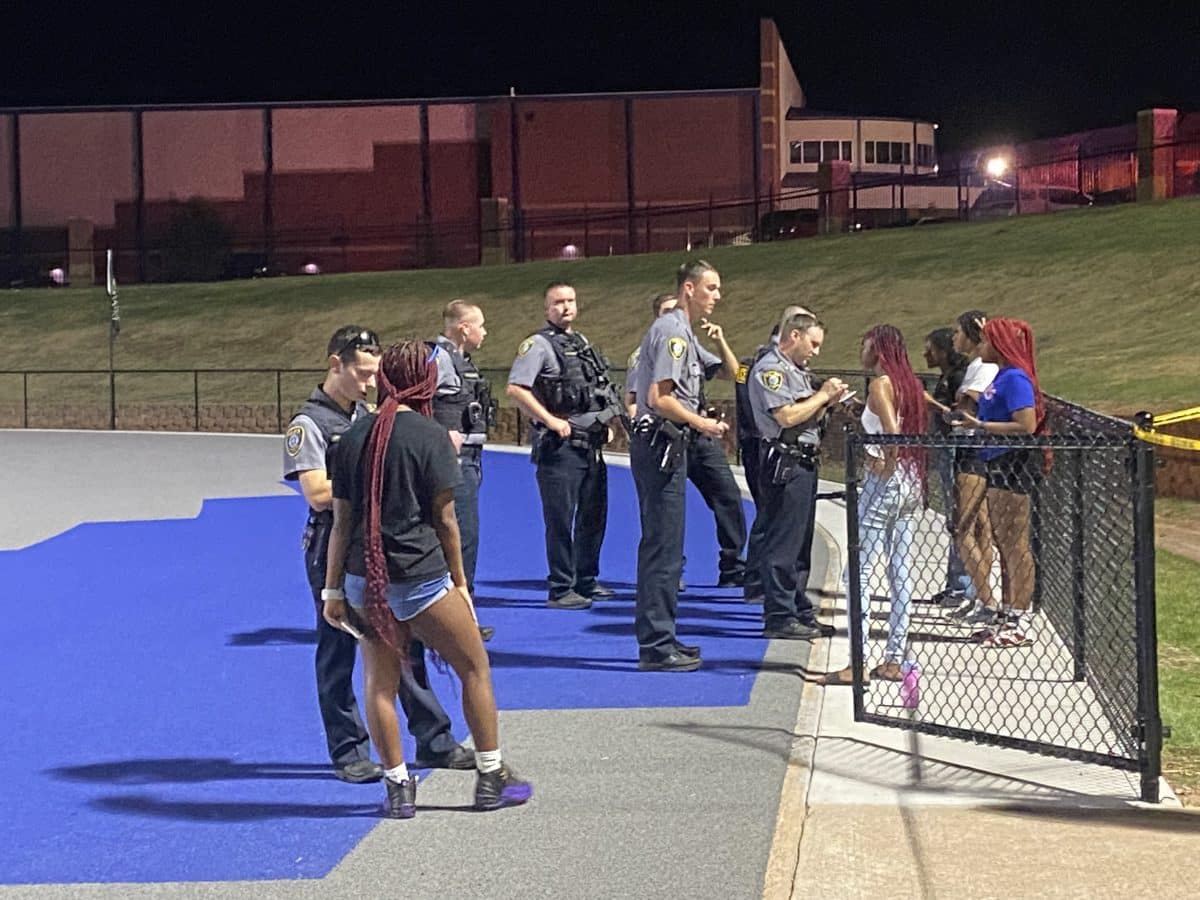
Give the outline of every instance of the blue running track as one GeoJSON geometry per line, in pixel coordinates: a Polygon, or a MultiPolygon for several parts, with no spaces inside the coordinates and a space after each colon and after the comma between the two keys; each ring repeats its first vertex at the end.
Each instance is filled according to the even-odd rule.
{"type": "MultiPolygon", "coordinates": [[[[331,777],[313,686],[313,615],[298,545],[305,505],[299,496],[208,500],[196,519],[85,524],[24,550],[0,552],[0,580],[10,593],[9,612],[0,639],[0,712],[7,736],[0,772],[0,883],[217,881],[322,877],[377,823],[378,788],[344,785],[331,777]]],[[[694,491],[689,499],[687,592],[681,602],[680,637],[703,645],[705,668],[686,676],[637,673],[632,618],[638,528],[635,497],[628,469],[611,467],[608,529],[601,576],[619,595],[582,613],[545,608],[543,531],[532,467],[523,455],[487,453],[478,600],[481,621],[497,628],[489,647],[500,708],[538,710],[632,707],[729,706],[746,704],[767,644],[760,636],[760,608],[742,605],[739,592],[714,589],[716,549],[711,515],[694,491]]],[[[435,673],[435,687],[464,737],[456,681],[435,673]]]]}

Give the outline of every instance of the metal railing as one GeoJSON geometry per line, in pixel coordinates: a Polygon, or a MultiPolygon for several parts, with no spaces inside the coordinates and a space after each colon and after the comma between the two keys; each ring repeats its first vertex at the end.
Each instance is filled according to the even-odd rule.
{"type": "Polygon", "coordinates": [[[1163,726],[1159,715],[1154,570],[1154,448],[1134,438],[1131,425],[1051,397],[1047,405],[1048,437],[923,436],[847,434],[845,446],[848,555],[847,581],[856,720],[1021,749],[1140,772],[1142,799],[1158,801],[1163,726]],[[917,452],[909,469],[900,467],[887,483],[861,470],[866,448],[884,444],[917,452]],[[948,563],[956,552],[964,567],[967,600],[953,594],[948,563]],[[968,460],[984,449],[1005,451],[984,476],[975,474],[968,460]],[[925,460],[928,477],[923,504],[915,460],[925,460]]]}

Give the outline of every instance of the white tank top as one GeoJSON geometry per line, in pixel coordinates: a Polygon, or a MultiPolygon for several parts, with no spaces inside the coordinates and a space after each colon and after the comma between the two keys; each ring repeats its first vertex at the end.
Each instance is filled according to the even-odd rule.
{"type": "MultiPolygon", "coordinates": [[[[864,433],[871,435],[883,434],[882,422],[879,416],[872,411],[868,406],[864,406],[861,418],[861,423],[864,433]]],[[[877,458],[882,458],[884,454],[881,446],[877,445],[866,445],[866,453],[871,456],[877,458]]]]}

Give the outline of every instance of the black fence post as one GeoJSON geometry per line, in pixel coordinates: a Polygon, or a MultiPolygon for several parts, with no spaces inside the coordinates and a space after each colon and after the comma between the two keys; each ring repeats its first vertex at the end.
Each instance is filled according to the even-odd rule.
{"type": "Polygon", "coordinates": [[[633,102],[631,98],[626,98],[624,104],[626,205],[627,245],[626,253],[634,253],[636,242],[635,216],[636,196],[636,168],[634,139],[634,117],[633,102]]]}
{"type": "MultiPolygon", "coordinates": [[[[865,662],[863,650],[862,614],[864,600],[862,596],[863,587],[860,575],[860,554],[859,527],[857,511],[857,444],[860,439],[851,423],[844,425],[845,477],[845,494],[847,533],[847,608],[850,642],[850,664],[853,675],[853,708],[855,721],[863,721],[865,713],[864,695],[865,687],[862,677],[865,662]]],[[[869,596],[865,602],[869,605],[869,596]]]]}
{"type": "Polygon", "coordinates": [[[10,249],[14,262],[14,270],[19,278],[23,278],[23,225],[20,132],[20,116],[15,112],[10,115],[9,133],[11,142],[9,163],[10,189],[10,249]]]}
{"type": "Polygon", "coordinates": [[[198,370],[192,370],[193,380],[194,419],[194,431],[200,432],[199,394],[198,379],[198,370]]]}
{"type": "Polygon", "coordinates": [[[1163,727],[1159,709],[1154,530],[1154,451],[1149,443],[1134,440],[1132,449],[1134,482],[1134,577],[1136,634],[1138,677],[1138,700],[1137,735],[1141,781],[1141,799],[1146,802],[1160,802],[1159,789],[1163,727]]]}
{"type": "Polygon", "coordinates": [[[28,372],[22,372],[23,415],[23,428],[29,428],[28,400],[28,372]]]}
{"type": "Polygon", "coordinates": [[[1071,549],[1074,677],[1075,682],[1082,682],[1086,677],[1086,583],[1084,530],[1085,526],[1084,503],[1084,463],[1083,451],[1078,450],[1071,453],[1074,461],[1071,501],[1072,543],[1071,549]]]}
{"type": "Polygon", "coordinates": [[[263,179],[263,199],[262,218],[264,266],[268,275],[273,267],[274,243],[274,229],[273,180],[274,171],[273,154],[273,114],[271,106],[265,106],[262,110],[262,156],[264,168],[263,179]]]}
{"type": "Polygon", "coordinates": [[[277,413],[277,432],[283,433],[282,407],[281,374],[281,370],[276,370],[276,391],[277,413]]]}
{"type": "Polygon", "coordinates": [[[140,109],[133,112],[132,159],[134,198],[134,234],[137,280],[141,282],[146,282],[145,218],[144,136],[143,114],[140,109]]]}

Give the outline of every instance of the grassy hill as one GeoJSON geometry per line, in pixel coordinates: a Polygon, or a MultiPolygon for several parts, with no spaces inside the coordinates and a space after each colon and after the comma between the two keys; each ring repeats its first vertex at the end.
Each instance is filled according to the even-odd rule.
{"type": "MultiPolygon", "coordinates": [[[[922,336],[968,307],[1027,318],[1038,336],[1040,371],[1045,389],[1103,409],[1164,411],[1200,401],[1200,354],[1193,345],[1200,321],[1200,201],[1181,200],[963,225],[942,225],[704,251],[723,274],[724,298],[715,315],[740,353],[760,341],[784,305],[799,301],[818,310],[831,328],[819,366],[856,367],[858,336],[873,323],[888,321],[904,329],[917,367],[922,336]]],[[[127,286],[121,292],[123,323],[116,359],[118,368],[281,367],[321,366],[323,343],[335,327],[349,321],[368,324],[387,338],[435,333],[440,307],[453,296],[472,298],[485,308],[490,335],[477,358],[484,367],[508,367],[518,342],[541,323],[541,285],[566,275],[577,285],[581,303],[579,327],[619,365],[647,327],[647,298],[673,286],[673,269],[687,254],[676,253],[467,269],[358,274],[189,285],[127,286]]],[[[107,304],[102,290],[91,288],[0,292],[0,343],[10,369],[101,368],[107,365],[107,304]]]]}

